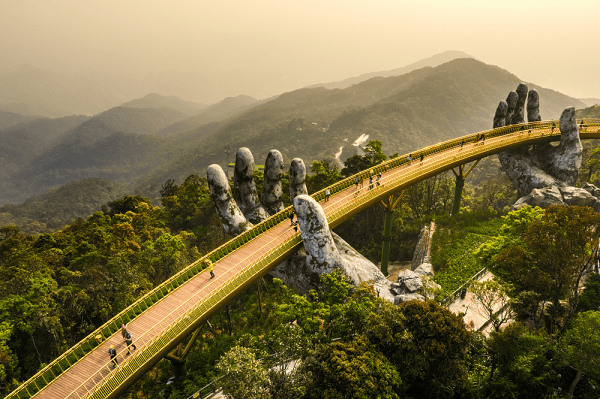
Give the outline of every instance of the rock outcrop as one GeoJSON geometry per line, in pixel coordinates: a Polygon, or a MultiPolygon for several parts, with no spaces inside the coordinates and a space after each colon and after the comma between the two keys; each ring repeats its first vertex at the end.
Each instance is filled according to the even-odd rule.
{"type": "Polygon", "coordinates": [[[436,291],[442,288],[432,280],[433,272],[433,266],[429,263],[423,263],[414,270],[405,269],[398,273],[398,282],[392,284],[392,289],[395,295],[394,302],[396,304],[412,300],[419,300],[423,301],[434,297],[436,291]]]}

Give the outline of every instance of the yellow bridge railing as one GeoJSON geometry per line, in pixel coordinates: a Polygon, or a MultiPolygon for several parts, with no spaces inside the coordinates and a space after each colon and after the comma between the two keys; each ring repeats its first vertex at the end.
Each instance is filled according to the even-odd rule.
{"type": "MultiPolygon", "coordinates": [[[[560,133],[557,120],[508,126],[477,133],[444,142],[412,152],[412,162],[407,159],[408,154],[389,160],[370,169],[336,183],[329,187],[332,200],[323,204],[330,227],[334,227],[359,212],[379,202],[382,198],[441,172],[477,159],[517,146],[560,140],[560,133]],[[374,175],[381,172],[385,176],[379,185],[358,195],[351,188],[355,183],[355,177],[374,175]],[[408,168],[411,163],[421,166],[408,168]],[[424,158],[422,165],[419,159],[422,154],[424,158]],[[480,141],[482,133],[486,139],[480,141]]],[[[224,283],[213,282],[175,308],[159,322],[136,340],[140,350],[134,352],[123,365],[113,370],[109,368],[110,361],[100,370],[72,390],[68,398],[108,398],[117,396],[213,313],[294,251],[301,243],[300,234],[288,228],[284,234],[255,249],[229,269],[237,271],[224,283]],[[198,302],[198,298],[208,292],[207,300],[198,302]]],[[[202,260],[207,258],[217,263],[250,244],[258,237],[285,222],[290,208],[286,208],[214,250],[199,260],[189,265],[125,309],[34,375],[6,397],[24,399],[33,397],[59,377],[85,358],[104,341],[110,338],[120,330],[122,323],[128,323],[135,319],[196,276],[202,271],[202,260]]],[[[580,125],[580,136],[583,140],[600,138],[600,119],[587,119],[580,125]]],[[[324,189],[312,195],[318,201],[324,199],[326,193],[324,189]]]]}

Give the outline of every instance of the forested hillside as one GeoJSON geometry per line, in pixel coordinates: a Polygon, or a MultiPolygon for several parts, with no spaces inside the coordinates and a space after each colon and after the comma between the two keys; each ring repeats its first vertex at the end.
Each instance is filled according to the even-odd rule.
{"type": "MultiPolygon", "coordinates": [[[[491,392],[530,398],[545,397],[555,391],[567,391],[579,369],[586,373],[577,384],[577,393],[592,393],[598,377],[593,367],[582,366],[560,349],[572,338],[581,340],[571,344],[582,348],[580,329],[599,324],[598,278],[590,279],[583,291],[571,289],[573,281],[568,274],[555,275],[543,262],[558,257],[567,268],[588,255],[585,245],[564,243],[545,259],[542,253],[532,258],[518,251],[540,251],[539,232],[565,235],[552,229],[557,219],[566,230],[579,232],[570,238],[597,243],[596,225],[600,215],[586,208],[544,211],[526,209],[499,220],[507,208],[507,198],[515,194],[510,181],[483,181],[480,191],[466,185],[461,216],[449,217],[454,179],[443,174],[414,185],[393,215],[391,261],[409,260],[421,225],[435,219],[439,227],[435,237],[433,254],[438,278],[446,294],[485,264],[502,275],[515,298],[516,322],[506,329],[493,331],[489,338],[468,330],[460,318],[434,302],[410,302],[400,306],[384,303],[369,286],[351,287],[340,273],[323,276],[319,289],[305,296],[296,294],[276,280],[264,283],[261,296],[254,285],[229,306],[227,319],[218,313],[191,348],[184,372],[164,359],[132,387],[125,397],[144,398],[161,394],[172,399],[189,396],[209,382],[223,374],[221,382],[230,392],[258,392],[273,398],[287,398],[290,392],[305,398],[321,398],[328,394],[351,398],[365,393],[364,384],[373,384],[367,392],[396,397],[488,397],[491,392]],[[534,270],[544,280],[562,277],[565,289],[547,290],[519,270],[534,270]],[[531,305],[547,299],[571,307],[538,315],[531,305]],[[274,366],[290,359],[302,360],[284,380],[274,366]],[[466,260],[464,248],[481,251],[466,260]],[[579,306],[569,299],[572,293],[579,293],[579,306]],[[177,377],[174,384],[164,385],[173,374],[177,377]],[[350,370],[340,376],[339,367],[350,370]]],[[[205,179],[191,174],[180,186],[171,180],[160,188],[162,208],[152,206],[147,199],[131,195],[108,202],[101,210],[54,233],[29,236],[7,226],[0,228],[0,365],[0,390],[4,394],[124,307],[194,259],[228,240],[216,216],[205,179]]],[[[378,261],[382,242],[382,209],[377,205],[344,222],[335,230],[371,260],[378,261]]],[[[30,209],[40,212],[71,194],[87,202],[85,187],[104,186],[107,196],[116,189],[109,182],[89,180],[54,191],[50,197],[30,201],[30,209]]],[[[309,164],[308,191],[314,192],[344,177],[334,163],[315,161],[309,164]]],[[[347,164],[369,167],[386,159],[380,142],[370,142],[362,160],[347,164]]],[[[263,180],[262,172],[254,173],[259,191],[263,180]]]]}
{"type": "MultiPolygon", "coordinates": [[[[33,121],[18,124],[9,128],[0,131],[0,141],[2,144],[0,147],[0,188],[4,187],[11,174],[15,173],[21,167],[54,145],[60,138],[65,133],[81,124],[89,118],[85,116],[70,116],[56,119],[40,118],[33,121]]],[[[0,195],[0,205],[5,197],[5,193],[0,195]]]]}
{"type": "Polygon", "coordinates": [[[600,105],[594,105],[587,108],[578,110],[576,114],[577,118],[600,118],[600,105]]]}
{"type": "MultiPolygon", "coordinates": [[[[401,76],[372,79],[345,89],[328,90],[323,88],[304,89],[284,94],[241,115],[205,138],[200,145],[187,150],[185,162],[176,162],[177,169],[168,165],[146,177],[145,180],[163,180],[167,176],[182,179],[185,175],[202,170],[212,163],[226,164],[227,160],[225,153],[243,146],[249,147],[259,163],[272,148],[279,149],[287,161],[297,157],[308,159],[332,158],[341,145],[348,145],[362,134],[370,134],[370,139],[383,141],[385,153],[408,152],[426,145],[490,128],[496,106],[510,90],[515,90],[520,81],[517,77],[502,69],[471,59],[458,59],[434,68],[424,68],[401,76]],[[186,168],[185,163],[194,166],[186,168]]],[[[539,91],[542,119],[558,118],[565,107],[573,105],[579,108],[585,106],[580,101],[551,90],[529,85],[539,91]]]]}
{"type": "Polygon", "coordinates": [[[0,131],[21,123],[25,123],[35,119],[35,117],[25,116],[17,113],[4,111],[0,111],[0,131]]]}
{"type": "Polygon", "coordinates": [[[163,161],[169,150],[167,143],[155,134],[163,128],[187,117],[183,114],[170,109],[144,109],[117,107],[89,119],[82,117],[70,117],[32,122],[25,130],[13,129],[4,133],[13,145],[7,148],[7,158],[13,162],[10,166],[10,175],[3,172],[3,184],[2,203],[11,202],[20,202],[33,195],[40,195],[53,188],[72,181],[92,177],[105,178],[122,183],[131,181],[141,174],[147,173],[163,161]],[[72,127],[67,132],[63,129],[67,127],[72,127]]]}
{"type": "MultiPolygon", "coordinates": [[[[34,196],[18,205],[8,204],[0,207],[0,215],[7,213],[18,219],[29,220],[34,220],[42,224],[39,231],[30,231],[28,233],[54,231],[74,222],[79,218],[85,218],[99,210],[108,203],[123,197],[129,193],[128,185],[115,183],[106,179],[94,178],[90,178],[72,182],[51,190],[41,196],[34,196]]],[[[0,219],[0,226],[14,224],[18,226],[23,225],[19,223],[2,222],[0,219]]]]}
{"type": "Polygon", "coordinates": [[[194,130],[198,129],[207,124],[212,123],[231,118],[263,102],[261,102],[251,97],[242,95],[234,97],[229,97],[218,103],[208,106],[197,112],[191,117],[182,121],[173,124],[161,130],[158,135],[165,136],[174,136],[179,134],[190,133],[194,130]]]}

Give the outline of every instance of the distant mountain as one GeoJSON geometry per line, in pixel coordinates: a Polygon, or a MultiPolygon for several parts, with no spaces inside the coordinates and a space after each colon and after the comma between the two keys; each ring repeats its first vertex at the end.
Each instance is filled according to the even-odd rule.
{"type": "Polygon", "coordinates": [[[308,88],[321,87],[329,89],[343,89],[370,79],[376,77],[384,77],[397,76],[405,74],[421,68],[430,67],[434,67],[459,58],[474,58],[466,53],[459,51],[445,51],[404,67],[398,68],[392,70],[368,73],[359,76],[346,79],[336,82],[319,84],[308,86],[308,88]]]}
{"type": "Polygon", "coordinates": [[[93,120],[99,121],[115,131],[148,135],[155,134],[167,126],[180,121],[186,119],[187,115],[179,111],[168,108],[161,108],[157,109],[149,108],[134,108],[119,106],[108,110],[94,117],[93,120]]]}
{"type": "Polygon", "coordinates": [[[187,132],[206,124],[216,122],[233,117],[265,101],[260,101],[248,96],[241,95],[234,97],[229,97],[218,103],[208,106],[192,117],[169,126],[163,129],[159,134],[165,136],[171,136],[187,132]]]}
{"type": "MultiPolygon", "coordinates": [[[[332,158],[341,146],[348,145],[362,134],[369,135],[369,140],[382,140],[385,153],[404,153],[441,141],[491,128],[493,116],[498,103],[522,81],[506,70],[471,59],[460,58],[433,68],[423,68],[403,75],[385,78],[379,77],[342,89],[328,90],[324,88],[303,89],[284,94],[266,103],[257,106],[228,122],[222,127],[204,137],[200,145],[188,149],[184,157],[171,163],[171,167],[163,167],[145,177],[143,181],[159,181],[167,176],[182,179],[190,173],[198,173],[212,163],[224,165],[233,159],[237,148],[245,146],[251,149],[257,162],[263,162],[268,151],[274,148],[281,151],[286,162],[298,156],[308,162],[317,159],[332,158]]],[[[580,108],[585,105],[574,98],[530,84],[530,88],[536,88],[540,94],[541,114],[544,119],[558,118],[565,107],[573,105],[580,108]]]]}
{"type": "Polygon", "coordinates": [[[594,105],[587,108],[577,110],[576,113],[576,117],[579,118],[591,118],[600,119],[600,103],[597,104],[599,105],[594,105]]]}
{"type": "MultiPolygon", "coordinates": [[[[401,154],[442,141],[491,128],[493,116],[500,100],[504,100],[510,90],[515,90],[520,81],[517,77],[498,67],[487,65],[476,60],[463,58],[452,61],[434,68],[429,77],[416,83],[408,89],[363,109],[358,109],[340,116],[330,123],[330,137],[337,137],[340,141],[347,137],[352,138],[361,134],[369,134],[369,140],[381,140],[384,144],[384,152],[389,153],[399,152],[401,154]]],[[[529,88],[538,90],[540,98],[540,112],[543,119],[558,119],[563,109],[572,105],[579,107],[584,105],[578,100],[549,89],[542,88],[534,84],[528,84],[529,88]]]]}
{"type": "MultiPolygon", "coordinates": [[[[90,73],[83,75],[68,75],[23,64],[14,70],[0,74],[0,110],[20,113],[24,115],[37,115],[49,117],[57,117],[77,114],[94,115],[134,99],[143,97],[148,93],[159,93],[165,96],[173,96],[208,103],[219,101],[223,98],[252,90],[264,91],[256,81],[245,82],[241,79],[232,80],[229,73],[224,72],[214,76],[205,76],[197,72],[165,71],[147,76],[124,78],[97,73],[90,73]]],[[[137,105],[135,107],[155,108],[157,104],[137,105]]],[[[187,116],[195,115],[185,110],[187,116]]],[[[272,85],[266,91],[272,91],[272,85]]],[[[173,108],[182,111],[178,106],[173,108]]]]}
{"type": "Polygon", "coordinates": [[[187,101],[175,96],[164,96],[156,93],[152,93],[140,98],[122,104],[123,107],[134,108],[151,108],[155,109],[168,108],[175,110],[186,115],[191,116],[198,114],[205,105],[198,103],[187,101]]]}
{"type": "MultiPolygon", "coordinates": [[[[344,89],[313,88],[296,90],[262,103],[247,97],[232,98],[204,109],[196,117],[188,118],[182,113],[169,108],[142,108],[116,107],[87,120],[61,136],[58,143],[30,161],[6,179],[0,180],[0,203],[18,202],[69,182],[94,177],[136,185],[136,193],[155,198],[162,183],[169,177],[181,181],[190,174],[204,174],[207,166],[213,163],[224,165],[234,160],[236,149],[245,145],[253,151],[257,163],[262,163],[268,151],[275,148],[282,152],[285,163],[298,156],[308,162],[316,159],[333,158],[342,146],[347,146],[361,135],[368,135],[370,140],[381,140],[387,154],[408,152],[433,143],[490,128],[496,105],[520,84],[520,79],[507,71],[472,59],[460,58],[435,67],[426,67],[398,76],[372,78],[344,89]]],[[[585,105],[576,99],[530,84],[540,92],[541,113],[543,119],[558,118],[563,108],[572,105],[582,109],[585,105]]]]}
{"type": "Polygon", "coordinates": [[[60,136],[60,140],[37,156],[32,158],[6,179],[0,180],[0,204],[19,202],[33,195],[38,195],[70,181],[93,177],[105,178],[120,182],[130,182],[136,177],[149,171],[163,162],[171,145],[155,135],[161,129],[185,118],[187,116],[175,110],[165,108],[159,109],[116,107],[87,120],[60,136]]]}
{"type": "Polygon", "coordinates": [[[591,106],[600,104],[600,98],[580,98],[579,100],[589,107],[591,106]]]}
{"type": "Polygon", "coordinates": [[[77,181],[73,181],[50,191],[41,196],[35,196],[18,205],[6,205],[0,207],[0,226],[12,222],[27,231],[33,229],[35,220],[43,225],[36,225],[38,233],[50,230],[55,230],[73,222],[78,218],[85,218],[97,211],[101,210],[101,207],[111,201],[121,198],[129,193],[127,185],[115,183],[105,179],[89,178],[77,181]]]}
{"type": "Polygon", "coordinates": [[[0,131],[4,130],[18,124],[28,122],[36,119],[36,117],[25,116],[17,113],[2,111],[0,111],[0,131]]]}
{"type": "Polygon", "coordinates": [[[0,170],[0,179],[6,179],[10,174],[15,172],[21,167],[57,143],[57,140],[68,131],[73,129],[88,119],[90,117],[82,116],[72,116],[54,119],[41,118],[28,122],[18,124],[0,132],[0,170]]]}
{"type": "MultiPolygon", "coordinates": [[[[63,110],[59,110],[42,105],[38,105],[22,102],[13,103],[0,104],[0,110],[8,112],[13,112],[25,116],[37,118],[43,117],[50,118],[56,118],[67,115],[69,113],[63,110]]],[[[70,113],[75,115],[76,113],[70,113]]]]}

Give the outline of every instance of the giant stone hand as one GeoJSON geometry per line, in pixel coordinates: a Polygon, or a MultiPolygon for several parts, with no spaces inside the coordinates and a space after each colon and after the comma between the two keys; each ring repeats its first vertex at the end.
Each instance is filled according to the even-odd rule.
{"type": "MultiPolygon", "coordinates": [[[[207,169],[207,178],[212,199],[225,229],[226,233],[236,236],[251,228],[253,224],[258,223],[285,208],[281,197],[282,193],[281,182],[283,167],[283,158],[280,152],[272,149],[267,156],[265,163],[263,190],[260,200],[258,196],[254,179],[254,158],[249,149],[244,147],[237,150],[234,172],[234,186],[238,194],[238,198],[234,199],[227,177],[220,166],[216,164],[210,165],[207,169]]],[[[301,192],[306,193],[306,187],[303,179],[294,183],[294,192],[301,192]]],[[[300,160],[294,163],[294,167],[298,169],[304,169],[304,163],[300,160]]],[[[290,196],[292,189],[292,184],[290,184],[290,196]]],[[[295,174],[301,174],[297,170],[295,174]]]]}
{"type": "MultiPolygon", "coordinates": [[[[560,118],[559,126],[561,133],[561,140],[559,145],[555,146],[549,143],[536,146],[530,149],[525,146],[503,152],[498,155],[502,167],[522,195],[527,195],[534,189],[539,189],[552,186],[561,187],[575,184],[582,159],[582,147],[576,122],[574,108],[570,107],[564,110],[560,118]]],[[[534,90],[529,91],[526,85],[521,83],[515,92],[510,92],[506,101],[501,101],[496,111],[493,123],[494,128],[501,127],[507,125],[524,123],[524,105],[527,98],[527,108],[528,122],[536,122],[542,120],[539,111],[539,94],[534,90]]]]}
{"type": "MultiPolygon", "coordinates": [[[[574,107],[569,107],[562,112],[558,127],[561,133],[560,143],[555,146],[550,143],[536,145],[531,148],[524,146],[502,152],[498,156],[503,170],[523,196],[514,206],[534,205],[545,207],[555,204],[560,205],[586,205],[600,208],[600,202],[586,190],[572,187],[576,182],[579,170],[582,163],[582,146],[576,121],[574,107]]],[[[529,123],[542,121],[539,112],[539,96],[536,90],[529,90],[525,84],[521,83],[515,92],[510,92],[506,101],[501,101],[497,108],[492,126],[496,128],[512,124],[524,123],[524,106],[527,99],[527,118],[529,123]]]]}
{"type": "MultiPolygon", "coordinates": [[[[318,275],[330,272],[337,268],[342,269],[355,284],[365,281],[373,280],[376,288],[384,298],[393,301],[394,295],[390,290],[391,284],[375,265],[361,255],[342,239],[330,231],[323,209],[314,199],[307,195],[305,163],[297,157],[291,163],[289,172],[290,180],[289,194],[294,206],[303,241],[304,247],[270,272],[272,276],[282,279],[285,283],[303,293],[315,287],[319,280],[318,275]]],[[[257,223],[284,208],[281,198],[281,182],[283,166],[281,154],[276,149],[270,152],[265,163],[265,175],[260,203],[253,178],[254,170],[254,159],[248,148],[240,148],[236,155],[236,163],[234,171],[234,186],[240,197],[235,201],[225,174],[219,165],[211,165],[207,170],[208,180],[211,196],[226,232],[235,236],[251,228],[253,223],[257,223]]]]}

